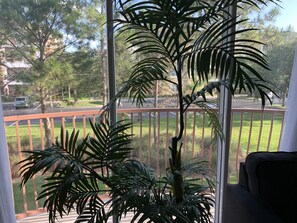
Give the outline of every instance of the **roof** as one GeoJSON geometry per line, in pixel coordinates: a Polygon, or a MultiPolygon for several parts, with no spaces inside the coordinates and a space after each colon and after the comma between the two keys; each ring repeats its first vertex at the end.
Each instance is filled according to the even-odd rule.
{"type": "Polygon", "coordinates": [[[8,86],[22,85],[30,85],[28,83],[24,83],[23,81],[14,80],[9,82],[8,81],[8,86]]]}
{"type": "Polygon", "coordinates": [[[7,62],[3,63],[6,64],[4,65],[11,69],[16,68],[28,68],[32,67],[28,64],[22,61],[16,61],[14,62],[7,62]]]}

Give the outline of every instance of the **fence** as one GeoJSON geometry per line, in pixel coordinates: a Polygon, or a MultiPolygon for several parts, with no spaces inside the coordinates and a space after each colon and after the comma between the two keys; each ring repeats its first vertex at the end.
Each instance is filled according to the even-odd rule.
{"type": "MultiPolygon", "coordinates": [[[[44,138],[43,119],[48,119],[51,127],[51,140],[54,141],[55,137],[59,136],[61,126],[68,130],[75,128],[80,130],[82,138],[91,132],[89,121],[95,121],[99,114],[97,110],[95,111],[86,111],[53,113],[5,117],[6,131],[7,141],[10,157],[16,212],[20,215],[22,213],[27,215],[33,211],[42,208],[43,201],[36,201],[38,190],[39,192],[44,179],[40,176],[35,178],[23,187],[19,187],[20,181],[18,174],[18,166],[15,164],[22,159],[22,150],[44,149],[46,143],[44,138]]],[[[277,151],[279,148],[279,144],[283,121],[284,111],[278,110],[232,109],[232,134],[230,151],[229,170],[229,181],[233,183],[237,181],[239,163],[251,152],[258,151],[277,151]]],[[[145,109],[118,109],[118,118],[132,122],[133,124],[130,130],[133,135],[133,155],[155,167],[161,175],[168,165],[168,148],[171,138],[178,130],[177,109],[156,109],[149,108],[145,109]]],[[[194,157],[198,157],[208,160],[211,168],[215,169],[216,159],[216,145],[211,143],[214,136],[214,132],[209,124],[209,120],[206,113],[202,109],[190,108],[185,114],[185,128],[183,140],[183,159],[189,159],[194,157]]]]}

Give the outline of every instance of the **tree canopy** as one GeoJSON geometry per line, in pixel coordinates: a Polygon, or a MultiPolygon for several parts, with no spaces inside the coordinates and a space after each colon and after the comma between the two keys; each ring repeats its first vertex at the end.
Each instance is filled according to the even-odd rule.
{"type": "Polygon", "coordinates": [[[282,106],[285,106],[285,100],[287,96],[291,74],[292,72],[294,56],[297,44],[297,33],[289,29],[287,31],[275,30],[270,34],[275,37],[266,45],[266,51],[267,59],[269,64],[270,70],[265,70],[261,71],[262,75],[272,83],[275,91],[281,99],[282,106]]]}
{"type": "MultiPolygon", "coordinates": [[[[67,1],[59,0],[0,0],[0,35],[2,42],[12,47],[14,51],[19,53],[31,67],[30,79],[34,90],[34,94],[38,96],[42,114],[47,111],[48,101],[54,89],[57,75],[65,75],[69,73],[64,68],[60,70],[59,58],[65,51],[67,47],[69,47],[83,38],[84,23],[82,18],[83,8],[83,2],[72,0],[67,1]]],[[[44,125],[47,144],[50,144],[50,132],[49,121],[44,118],[44,125]]]]}

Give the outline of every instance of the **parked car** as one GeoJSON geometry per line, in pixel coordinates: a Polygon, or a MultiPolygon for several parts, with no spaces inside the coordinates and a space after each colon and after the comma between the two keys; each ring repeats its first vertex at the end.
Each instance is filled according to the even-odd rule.
{"type": "Polygon", "coordinates": [[[16,109],[21,108],[27,108],[31,107],[30,104],[29,98],[25,96],[20,96],[15,98],[14,105],[16,109]]]}

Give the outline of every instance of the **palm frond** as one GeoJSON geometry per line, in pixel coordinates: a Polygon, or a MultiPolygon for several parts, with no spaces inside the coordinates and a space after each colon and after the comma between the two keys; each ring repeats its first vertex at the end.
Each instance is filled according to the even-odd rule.
{"type": "Polygon", "coordinates": [[[145,205],[145,203],[149,202],[151,198],[151,194],[154,187],[156,185],[157,177],[155,173],[151,168],[136,160],[128,160],[118,167],[111,178],[113,190],[111,192],[111,203],[112,213],[118,215],[119,217],[124,214],[125,215],[128,211],[132,211],[138,207],[145,205]]]}
{"type": "Polygon", "coordinates": [[[196,1],[192,0],[188,1],[167,1],[142,1],[130,6],[126,2],[121,4],[120,14],[124,19],[115,20],[122,26],[120,31],[124,32],[133,29],[135,32],[127,40],[127,42],[131,43],[131,47],[135,49],[134,52],[141,52],[142,54],[151,53],[168,57],[173,61],[177,61],[180,57],[192,47],[190,43],[193,41],[193,35],[202,30],[204,26],[212,20],[217,19],[219,13],[223,14],[228,4],[232,4],[232,1],[226,1],[226,4],[217,4],[213,5],[207,4],[196,4],[196,1]]]}
{"type": "Polygon", "coordinates": [[[203,222],[208,223],[212,222],[211,216],[212,216],[211,212],[211,208],[214,204],[214,200],[211,194],[203,194],[199,193],[201,194],[197,194],[187,195],[185,198],[183,202],[182,202],[177,206],[184,215],[187,215],[190,222],[203,222]]]}
{"type": "Polygon", "coordinates": [[[78,172],[82,169],[82,165],[80,161],[82,155],[86,149],[86,143],[84,140],[79,143],[77,142],[79,133],[73,130],[69,139],[68,132],[66,134],[67,143],[66,141],[64,146],[63,144],[64,138],[64,131],[62,127],[61,131],[62,139],[61,143],[57,141],[55,144],[45,150],[23,151],[25,153],[29,155],[29,156],[20,162],[20,172],[23,177],[22,182],[23,184],[27,182],[32,176],[40,171],[44,174],[46,172],[52,170],[52,174],[53,176],[57,174],[65,169],[72,169],[76,172],[78,172]]]}
{"type": "Polygon", "coordinates": [[[101,200],[95,199],[93,200],[91,200],[91,204],[89,205],[85,205],[83,210],[79,213],[79,215],[75,221],[75,223],[86,223],[84,222],[91,223],[106,223],[108,218],[109,218],[105,210],[105,205],[102,205],[100,201],[101,200]]]}
{"type": "Polygon", "coordinates": [[[174,82],[170,80],[166,74],[169,67],[166,58],[147,58],[136,64],[129,80],[125,82],[120,90],[117,95],[117,97],[123,97],[127,96],[131,99],[133,103],[135,102],[138,106],[142,106],[145,101],[146,96],[150,93],[154,86],[156,80],[168,82],[175,84],[174,82]]]}
{"type": "Polygon", "coordinates": [[[110,125],[108,120],[105,119],[100,122],[95,124],[91,122],[91,126],[94,133],[95,137],[90,137],[86,143],[88,148],[85,152],[88,156],[83,162],[88,166],[92,166],[93,169],[100,168],[107,168],[107,170],[111,170],[113,166],[119,163],[128,158],[131,152],[132,148],[130,147],[131,143],[131,134],[126,133],[129,128],[130,130],[131,124],[129,123],[125,123],[125,120],[121,120],[114,124],[115,125],[110,125]]]}
{"type": "MultiPolygon", "coordinates": [[[[196,41],[194,45],[193,51],[187,54],[187,70],[192,79],[194,79],[196,75],[200,81],[208,81],[211,76],[224,79],[228,77],[229,84],[229,88],[233,94],[237,87],[240,91],[250,90],[251,91],[262,89],[259,93],[265,92],[265,88],[263,91],[263,86],[259,85],[260,82],[265,82],[256,69],[252,67],[251,63],[268,70],[268,65],[261,51],[250,45],[259,44],[257,41],[242,39],[229,40],[230,35],[238,35],[243,32],[248,32],[252,29],[238,30],[224,36],[223,33],[231,28],[245,21],[235,21],[233,18],[228,20],[220,21],[216,22],[206,29],[204,33],[202,33],[196,41]],[[231,44],[236,46],[234,48],[230,48],[231,44]],[[247,82],[249,86],[247,90],[246,86],[247,82]]],[[[265,97],[267,95],[260,94],[265,97]]]]}
{"type": "Polygon", "coordinates": [[[89,219],[94,222],[106,215],[104,208],[107,203],[100,199],[100,194],[110,191],[100,185],[105,184],[108,186],[112,186],[109,176],[109,171],[114,170],[121,165],[129,157],[131,150],[130,146],[131,140],[131,135],[125,133],[130,128],[130,124],[125,124],[124,121],[120,121],[111,126],[107,120],[102,119],[97,123],[90,123],[95,136],[93,137],[88,136],[79,142],[79,132],[73,130],[71,134],[61,128],[61,142],[57,140],[55,144],[45,150],[23,151],[30,156],[20,162],[21,167],[20,169],[22,176],[22,184],[24,184],[31,178],[40,171],[46,176],[45,182],[37,199],[45,199],[44,207],[48,209],[50,222],[54,222],[58,214],[61,216],[67,214],[76,206],[77,213],[83,216],[79,219],[89,219]]]}

